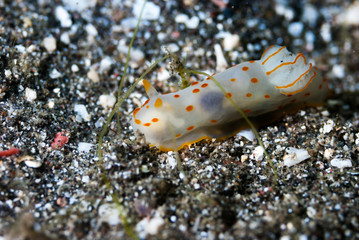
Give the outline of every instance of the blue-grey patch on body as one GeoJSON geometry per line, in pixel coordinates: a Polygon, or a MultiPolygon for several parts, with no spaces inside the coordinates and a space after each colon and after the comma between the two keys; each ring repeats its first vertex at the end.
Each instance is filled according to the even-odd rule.
{"type": "Polygon", "coordinates": [[[218,111],[221,109],[222,105],[222,101],[224,97],[223,93],[219,92],[208,92],[204,94],[203,95],[200,100],[200,105],[203,110],[213,112],[218,111]]]}

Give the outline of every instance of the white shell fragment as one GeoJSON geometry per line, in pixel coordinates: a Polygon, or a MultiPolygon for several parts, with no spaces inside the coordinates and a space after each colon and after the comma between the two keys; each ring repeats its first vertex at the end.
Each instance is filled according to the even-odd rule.
{"type": "Polygon", "coordinates": [[[79,142],[78,147],[78,151],[81,152],[88,153],[94,145],[94,144],[83,142],[79,142]]]}
{"type": "Polygon", "coordinates": [[[333,120],[330,119],[330,121],[329,119],[323,127],[323,132],[324,134],[329,133],[333,130],[335,124],[333,120]]]}
{"type": "MultiPolygon", "coordinates": [[[[146,1],[146,5],[143,11],[142,18],[144,20],[157,20],[160,16],[160,11],[161,11],[160,7],[152,2],[148,1],[147,3],[146,1]]],[[[138,0],[134,3],[133,8],[133,14],[138,18],[139,18],[144,2],[144,0],[138,0]]]]}
{"type": "Polygon", "coordinates": [[[260,161],[262,160],[264,155],[264,151],[263,147],[259,146],[257,146],[254,150],[251,156],[251,159],[256,159],[254,160],[260,161]]]}
{"type": "Polygon", "coordinates": [[[222,48],[221,48],[220,44],[215,44],[214,47],[216,58],[217,65],[215,70],[221,72],[228,68],[229,65],[228,64],[223,54],[222,48]]]}
{"type": "Polygon", "coordinates": [[[111,203],[106,203],[102,205],[101,205],[98,210],[98,213],[100,217],[100,221],[103,222],[107,222],[109,225],[114,226],[118,225],[121,222],[118,208],[115,203],[109,204],[111,203]]]}
{"type": "Polygon", "coordinates": [[[34,157],[26,155],[26,156],[19,157],[17,160],[18,163],[24,162],[26,165],[27,166],[33,168],[37,168],[41,167],[42,163],[41,161],[35,159],[34,157]]]}
{"type": "Polygon", "coordinates": [[[116,102],[116,97],[112,95],[104,94],[99,97],[99,102],[102,107],[106,109],[107,108],[112,108],[116,102]]]}
{"type": "Polygon", "coordinates": [[[78,122],[82,122],[82,120],[87,121],[89,121],[91,119],[91,115],[88,113],[86,108],[85,105],[81,104],[77,104],[74,106],[74,110],[76,113],[76,121],[78,122]]]}
{"type": "Polygon", "coordinates": [[[161,217],[157,211],[156,211],[151,219],[145,218],[144,218],[139,222],[138,222],[136,226],[136,230],[140,238],[141,239],[145,239],[147,235],[156,235],[163,224],[165,223],[163,218],[161,217]]]}
{"type": "Polygon", "coordinates": [[[57,6],[55,10],[55,15],[58,21],[60,21],[61,26],[67,28],[67,27],[71,27],[72,23],[71,16],[66,9],[62,6],[57,6]]]}
{"type": "Polygon", "coordinates": [[[249,129],[245,129],[237,133],[237,136],[240,136],[245,138],[250,141],[253,141],[255,137],[254,133],[253,133],[252,129],[248,128],[249,129]]]}
{"type": "Polygon", "coordinates": [[[37,94],[36,91],[30,88],[26,88],[25,91],[25,96],[27,101],[32,102],[37,98],[37,94]]]}
{"type": "Polygon", "coordinates": [[[337,22],[340,24],[352,26],[358,26],[359,24],[359,13],[358,15],[359,9],[359,4],[357,1],[353,1],[355,2],[349,6],[346,10],[341,12],[337,17],[337,22]]]}
{"type": "Polygon", "coordinates": [[[53,37],[46,37],[45,39],[44,37],[43,44],[47,51],[51,53],[52,52],[56,50],[56,39],[53,37]]]}
{"type": "Polygon", "coordinates": [[[342,169],[348,167],[352,167],[352,163],[350,159],[343,159],[337,156],[338,157],[336,157],[330,161],[330,164],[334,167],[336,167],[342,169]]]}
{"type": "Polygon", "coordinates": [[[290,167],[299,163],[311,157],[308,153],[308,151],[304,149],[297,149],[292,147],[288,147],[286,150],[287,154],[283,157],[284,163],[284,165],[290,167]]]}

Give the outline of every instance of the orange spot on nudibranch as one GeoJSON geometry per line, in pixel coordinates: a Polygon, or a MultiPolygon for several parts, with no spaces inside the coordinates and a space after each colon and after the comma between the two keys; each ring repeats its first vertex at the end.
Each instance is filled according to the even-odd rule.
{"type": "Polygon", "coordinates": [[[251,93],[247,93],[246,96],[247,97],[251,97],[253,95],[251,93]]]}
{"type": "Polygon", "coordinates": [[[152,124],[150,123],[147,123],[143,124],[144,126],[148,127],[152,124]]]}
{"type": "Polygon", "coordinates": [[[230,80],[231,82],[235,82],[236,80],[236,78],[231,78],[230,80]]]}
{"type": "Polygon", "coordinates": [[[179,98],[181,96],[177,94],[176,95],[175,93],[174,98],[179,98]]]}
{"type": "Polygon", "coordinates": [[[309,92],[304,95],[306,96],[310,96],[310,92],[309,92]]]}
{"type": "Polygon", "coordinates": [[[192,84],[191,82],[191,86],[198,84],[200,82],[193,82],[192,84]]]}
{"type": "Polygon", "coordinates": [[[187,128],[187,131],[193,130],[194,128],[194,126],[191,126],[187,128]]]}
{"type": "Polygon", "coordinates": [[[249,63],[254,63],[255,61],[254,60],[250,60],[249,63]]]}
{"type": "Polygon", "coordinates": [[[177,134],[176,137],[177,138],[181,136],[181,134],[177,134]]]}
{"type": "Polygon", "coordinates": [[[138,112],[139,110],[140,112],[140,108],[136,108],[133,112],[133,117],[135,117],[138,112]]]}
{"type": "Polygon", "coordinates": [[[141,121],[138,119],[136,119],[134,120],[136,124],[141,124],[141,121]]]}
{"type": "Polygon", "coordinates": [[[191,92],[196,93],[200,92],[200,89],[196,89],[198,88],[195,89],[191,92]]]}
{"type": "Polygon", "coordinates": [[[217,123],[217,120],[210,120],[211,123],[217,123]]]}
{"type": "Polygon", "coordinates": [[[163,106],[162,105],[162,100],[159,98],[158,97],[154,105],[156,108],[159,107],[163,106]]]}
{"type": "Polygon", "coordinates": [[[149,106],[149,105],[147,105],[146,107],[148,110],[149,106]]]}
{"type": "Polygon", "coordinates": [[[264,96],[265,98],[269,99],[270,98],[270,94],[269,96],[268,94],[264,96]]]}
{"type": "Polygon", "coordinates": [[[204,88],[208,86],[208,85],[209,84],[205,83],[200,86],[203,88],[204,88]]]}
{"type": "Polygon", "coordinates": [[[229,92],[227,93],[226,94],[226,98],[231,98],[232,96],[233,95],[229,92]]]}
{"type": "Polygon", "coordinates": [[[151,99],[149,99],[147,99],[143,105],[142,107],[146,105],[146,103],[147,105],[150,100],[151,99]]]}
{"type": "Polygon", "coordinates": [[[242,68],[243,71],[248,71],[250,69],[246,66],[245,66],[243,67],[242,68]]]}
{"type": "Polygon", "coordinates": [[[193,110],[193,106],[192,105],[188,105],[186,108],[186,112],[187,111],[189,112],[193,110]]]}
{"type": "Polygon", "coordinates": [[[253,83],[257,83],[258,81],[258,79],[256,78],[252,78],[250,81],[253,83]]]}
{"type": "Polygon", "coordinates": [[[249,109],[246,110],[244,110],[244,113],[248,113],[252,111],[249,109]]]}
{"type": "Polygon", "coordinates": [[[154,118],[153,117],[152,122],[158,122],[160,120],[158,118],[154,118]]]}

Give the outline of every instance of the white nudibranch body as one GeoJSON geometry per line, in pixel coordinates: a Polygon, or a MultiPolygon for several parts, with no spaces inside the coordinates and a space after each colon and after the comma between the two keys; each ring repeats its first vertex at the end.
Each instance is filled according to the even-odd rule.
{"type": "Polygon", "coordinates": [[[193,82],[190,87],[174,93],[160,94],[153,88],[147,80],[142,81],[149,98],[141,108],[135,109],[131,123],[135,131],[140,130],[150,144],[158,147],[162,150],[178,150],[185,146],[206,138],[227,138],[248,127],[242,116],[227,98],[231,98],[256,126],[263,125],[274,120],[288,112],[295,111],[304,106],[317,106],[323,104],[329,93],[326,80],[322,78],[318,70],[307,61],[302,53],[293,54],[284,47],[276,46],[270,46],[263,54],[260,60],[241,63],[213,76],[226,91],[226,94],[209,78],[201,82],[193,82]]]}

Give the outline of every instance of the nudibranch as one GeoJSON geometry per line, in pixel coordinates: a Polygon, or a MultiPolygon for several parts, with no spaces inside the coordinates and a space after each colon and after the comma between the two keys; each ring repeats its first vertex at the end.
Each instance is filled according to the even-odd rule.
{"type": "Polygon", "coordinates": [[[286,113],[295,111],[304,106],[322,106],[329,93],[326,79],[322,77],[317,68],[308,62],[302,53],[293,54],[284,47],[276,46],[270,46],[264,52],[260,60],[241,63],[213,76],[225,90],[226,94],[209,78],[200,82],[194,82],[187,88],[174,93],[159,94],[147,80],[142,80],[149,99],[141,107],[134,110],[131,124],[134,130],[143,133],[146,139],[152,146],[156,146],[164,151],[181,149],[183,147],[207,138],[214,138],[225,139],[248,127],[242,116],[228,99],[231,98],[256,126],[263,125],[281,117],[286,113]]]}

